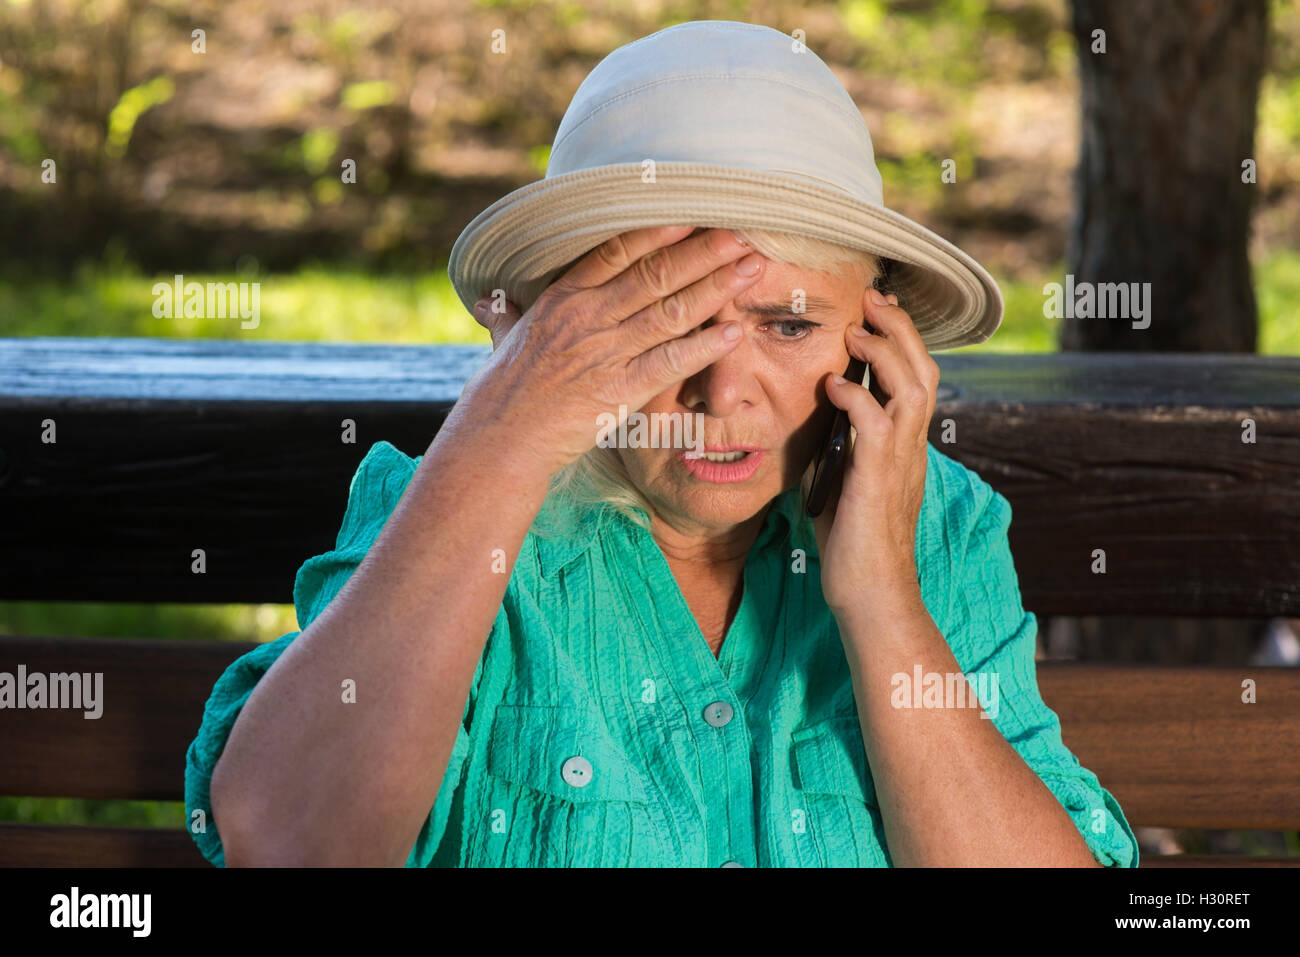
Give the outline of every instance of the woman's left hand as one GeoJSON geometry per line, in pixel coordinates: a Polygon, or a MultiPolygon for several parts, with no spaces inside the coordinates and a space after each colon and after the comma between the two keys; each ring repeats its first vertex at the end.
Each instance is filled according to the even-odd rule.
{"type": "Polygon", "coordinates": [[[915,535],[925,489],[929,424],[935,406],[940,372],[908,315],[892,294],[886,297],[870,286],[864,293],[864,318],[879,334],[871,335],[857,323],[844,333],[851,356],[865,361],[889,400],[882,407],[865,386],[827,376],[825,387],[832,404],[847,411],[856,434],[838,498],[832,498],[815,521],[820,559],[821,585],[826,602],[841,624],[855,614],[899,608],[901,602],[921,601],[915,557],[915,535]]]}

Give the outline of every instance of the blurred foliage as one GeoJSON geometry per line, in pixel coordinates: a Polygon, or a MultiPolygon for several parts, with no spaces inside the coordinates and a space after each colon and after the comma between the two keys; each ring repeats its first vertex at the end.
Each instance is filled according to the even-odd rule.
{"type": "Polygon", "coordinates": [[[319,175],[324,172],[338,148],[339,138],[336,131],[326,128],[317,128],[308,131],[302,136],[300,144],[304,167],[310,174],[319,175]]]}
{"type": "Polygon", "coordinates": [[[1268,355],[1300,355],[1300,285],[1300,249],[1283,249],[1254,264],[1255,289],[1259,312],[1259,335],[1258,353],[1268,355]]]}
{"type": "Polygon", "coordinates": [[[124,92],[108,116],[108,129],[105,149],[110,156],[117,157],[124,155],[137,120],[145,111],[168,101],[174,93],[175,85],[169,77],[161,76],[148,82],[132,88],[124,92]]]}
{"type": "Polygon", "coordinates": [[[350,110],[362,110],[391,104],[394,99],[394,90],[392,84],[382,80],[352,83],[344,88],[341,95],[341,103],[350,110]]]}
{"type": "Polygon", "coordinates": [[[529,149],[528,154],[528,161],[539,177],[544,176],[550,161],[551,144],[547,143],[534,146],[529,149]]]}
{"type": "Polygon", "coordinates": [[[1006,34],[1014,29],[1014,23],[984,0],[942,0],[929,4],[892,4],[882,0],[841,0],[838,11],[846,30],[861,46],[860,60],[875,72],[909,77],[928,85],[939,84],[961,94],[999,69],[999,64],[982,55],[990,35],[1006,34]]]}

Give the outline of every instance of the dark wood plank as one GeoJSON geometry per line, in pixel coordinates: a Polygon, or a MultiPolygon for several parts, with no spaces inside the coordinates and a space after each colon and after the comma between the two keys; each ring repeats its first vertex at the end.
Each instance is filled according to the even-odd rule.
{"type": "Polygon", "coordinates": [[[201,723],[204,705],[218,677],[235,658],[257,646],[252,643],[16,637],[0,636],[0,671],[16,674],[18,664],[25,665],[27,673],[102,673],[102,715],[88,720],[81,709],[4,710],[0,727],[0,794],[34,797],[66,797],[183,801],[185,754],[201,723]]]}
{"type": "Polygon", "coordinates": [[[410,347],[200,340],[38,338],[0,341],[0,599],[37,600],[224,602],[291,602],[294,572],[309,556],[332,549],[356,466],[374,441],[387,440],[411,455],[423,454],[467,380],[489,351],[473,346],[410,347]],[[40,441],[46,420],[57,424],[57,445],[40,441]],[[205,551],[206,573],[191,571],[193,549],[205,551]],[[355,444],[341,441],[344,420],[355,422],[355,444]]]}
{"type": "Polygon", "coordinates": [[[1119,801],[1131,825],[1222,829],[1300,830],[1300,766],[1294,759],[1300,751],[1300,669],[1127,666],[1043,662],[1037,667],[1041,696],[1061,720],[1063,741],[1119,801]],[[1242,681],[1248,678],[1255,681],[1257,703],[1242,703],[1242,681]]]}
{"type": "Polygon", "coordinates": [[[1026,607],[1044,614],[1118,614],[1238,617],[1296,616],[1300,609],[1300,359],[1214,354],[1066,354],[1043,356],[938,357],[954,395],[937,403],[930,437],[936,447],[972,468],[1013,503],[1012,544],[1026,607]],[[956,424],[957,445],[943,445],[939,438],[944,418],[956,424]],[[1107,574],[1093,574],[1092,551],[1105,549],[1107,574]],[[1244,420],[1255,421],[1256,444],[1242,444],[1244,420]]]}
{"type": "Polygon", "coordinates": [[[468,378],[490,354],[490,347],[469,345],[393,345],[265,341],[249,333],[244,338],[191,340],[148,338],[52,337],[0,338],[0,396],[15,408],[28,401],[43,407],[50,399],[67,407],[106,402],[126,403],[314,402],[454,403],[468,378]]]}
{"type": "MultiPolygon", "coordinates": [[[[1300,768],[1293,759],[1300,750],[1300,668],[1175,668],[1042,662],[1038,668],[1041,694],[1062,720],[1064,741],[1116,796],[1133,826],[1266,829],[1300,829],[1300,768]],[[1244,677],[1256,680],[1258,704],[1239,702],[1244,677]]],[[[201,721],[204,704],[221,670],[253,644],[0,637],[0,670],[14,672],[20,662],[31,672],[103,672],[104,716],[87,721],[78,710],[14,710],[0,724],[0,793],[12,795],[182,800],[185,752],[201,721]]]]}
{"type": "MultiPolygon", "coordinates": [[[[296,570],[309,557],[332,548],[355,467],[373,442],[386,439],[411,456],[423,454],[469,376],[489,354],[476,346],[371,346],[211,340],[0,339],[0,599],[288,603],[296,570]],[[47,418],[58,424],[58,445],[39,441],[47,418]],[[356,422],[355,445],[339,441],[344,419],[356,422]],[[207,572],[191,573],[191,553],[205,549],[207,572]]],[[[930,436],[937,449],[974,469],[1013,503],[1011,538],[1026,607],[1041,614],[1152,614],[1252,617],[1300,613],[1300,359],[1235,355],[1064,354],[1029,356],[937,354],[944,376],[930,436]],[[1249,416],[1257,423],[1258,443],[1242,445],[1241,421],[1249,416]],[[1093,548],[1107,551],[1108,574],[1091,573],[1093,548]],[[956,443],[944,442],[948,421],[956,426],[956,443]]]]}
{"type": "MultiPolygon", "coordinates": [[[[295,572],[304,560],[333,546],[352,474],[371,444],[384,438],[412,456],[425,451],[464,383],[488,353],[477,346],[368,346],[240,341],[36,338],[0,340],[0,599],[63,599],[78,601],[289,602],[295,572]],[[40,443],[44,420],[56,421],[59,444],[40,443]],[[191,573],[193,549],[205,549],[207,572],[191,573]],[[339,440],[345,419],[356,421],[356,443],[339,440]]],[[[1071,354],[1023,356],[939,354],[944,380],[930,435],[937,448],[974,469],[1010,500],[1015,512],[1010,534],[1026,607],[1042,614],[1146,614],[1239,617],[1300,614],[1300,359],[1236,355],[1071,354]],[[1108,574],[1092,574],[1092,549],[1106,549],[1108,574]],[[1239,441],[1247,415],[1258,424],[1255,446],[1239,441]],[[957,428],[956,443],[945,442],[948,421],[957,428]]]]}
{"type": "Polygon", "coordinates": [[[187,832],[181,830],[138,828],[109,828],[8,824],[0,824],[0,867],[210,867],[187,832]]]}

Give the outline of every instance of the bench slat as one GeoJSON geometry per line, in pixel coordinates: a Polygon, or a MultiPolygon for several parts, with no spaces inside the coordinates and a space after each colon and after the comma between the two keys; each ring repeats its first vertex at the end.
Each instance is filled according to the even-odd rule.
{"type": "MultiPolygon", "coordinates": [[[[1300,668],[1180,668],[1041,662],[1038,668],[1040,693],[1062,720],[1065,743],[1117,798],[1133,826],[1265,829],[1300,829],[1300,768],[1293,759],[1300,750],[1300,668]],[[1258,704],[1240,703],[1242,677],[1256,679],[1258,704]]],[[[213,642],[0,637],[0,670],[13,672],[18,663],[40,672],[103,671],[105,704],[102,718],[87,721],[79,711],[27,710],[8,712],[0,726],[0,793],[9,795],[183,800],[184,753],[198,728],[213,683],[230,661],[256,645],[213,642]]]]}
{"type": "MultiPolygon", "coordinates": [[[[34,338],[0,340],[0,600],[290,602],[294,573],[307,558],[333,548],[353,472],[372,442],[386,439],[411,456],[423,454],[471,374],[488,355],[487,347],[318,344],[212,340],[34,338]],[[206,573],[191,573],[193,549],[206,551],[206,573]],[[46,419],[57,423],[57,445],[40,441],[46,419]],[[355,445],[340,440],[345,418],[356,424],[355,445]]],[[[1010,534],[1026,607],[1042,615],[1300,616],[1300,359],[1233,354],[1069,353],[1027,356],[936,354],[944,376],[929,438],[937,449],[971,467],[1011,501],[1015,515],[1010,534]],[[1106,549],[1107,574],[1091,572],[1094,548],[1106,549]],[[1255,422],[1256,444],[1241,442],[1245,419],[1255,422]]]]}
{"type": "Polygon", "coordinates": [[[35,797],[111,798],[141,800],[182,800],[186,750],[200,727],[206,701],[218,677],[236,657],[258,646],[254,643],[25,637],[0,636],[0,671],[16,674],[19,663],[30,673],[102,673],[102,717],[87,720],[82,710],[6,710],[0,723],[0,794],[35,797]]]}
{"type": "Polygon", "coordinates": [[[0,867],[210,867],[187,832],[182,830],[141,828],[111,828],[10,824],[0,824],[0,867]]]}
{"type": "Polygon", "coordinates": [[[1172,667],[1039,662],[1038,677],[1042,698],[1061,718],[1064,742],[1118,800],[1131,825],[1220,829],[1294,830],[1300,828],[1300,767],[1294,758],[1300,751],[1300,669],[1254,667],[1236,668],[1172,667]],[[1242,703],[1243,679],[1254,679],[1257,704],[1242,703]]]}

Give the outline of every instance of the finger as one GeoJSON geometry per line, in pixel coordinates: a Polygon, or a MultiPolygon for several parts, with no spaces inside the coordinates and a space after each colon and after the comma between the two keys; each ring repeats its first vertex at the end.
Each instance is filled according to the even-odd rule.
{"type": "Polygon", "coordinates": [[[595,288],[604,285],[651,252],[676,243],[693,232],[694,226],[660,226],[627,231],[610,238],[587,253],[553,283],[572,290],[595,288]]]}
{"type": "MultiPolygon", "coordinates": [[[[646,255],[603,286],[599,292],[596,308],[603,314],[621,321],[637,314],[647,307],[673,295],[687,286],[719,270],[727,272],[737,260],[757,254],[728,229],[708,229],[670,246],[657,249],[646,255]]],[[[701,316],[694,325],[708,316],[701,316]]]]}
{"type": "Polygon", "coordinates": [[[631,344],[641,352],[665,342],[688,334],[703,322],[717,315],[720,309],[743,291],[758,282],[764,276],[766,260],[757,253],[753,253],[712,272],[678,292],[655,302],[624,321],[620,334],[625,330],[631,344]],[[750,263],[757,268],[753,275],[746,275],[740,270],[750,263]]]}
{"type": "Polygon", "coordinates": [[[908,313],[896,304],[897,297],[892,294],[888,297],[896,300],[893,305],[886,300],[878,303],[872,294],[879,295],[878,291],[868,288],[863,296],[864,316],[871,326],[879,331],[898,346],[921,380],[926,382],[934,372],[936,388],[938,367],[929,354],[908,313]]]}
{"type": "Polygon", "coordinates": [[[890,438],[894,429],[893,420],[866,388],[849,380],[839,381],[844,378],[836,374],[826,376],[825,386],[828,397],[835,406],[848,412],[851,424],[857,435],[853,444],[865,443],[871,446],[878,446],[890,438]]]}
{"type": "MultiPolygon", "coordinates": [[[[897,343],[878,335],[866,334],[855,326],[848,336],[848,344],[851,355],[869,364],[871,372],[889,398],[882,409],[892,419],[899,434],[905,436],[923,435],[933,408],[933,395],[935,390],[919,378],[904,356],[897,343]]],[[[881,407],[865,386],[858,387],[869,396],[876,407],[881,407]]]]}
{"type": "Polygon", "coordinates": [[[721,358],[737,346],[743,333],[741,323],[729,322],[700,330],[697,334],[673,339],[637,356],[628,365],[629,374],[637,385],[644,384],[644,395],[640,397],[642,405],[666,389],[696,374],[721,358]]]}

